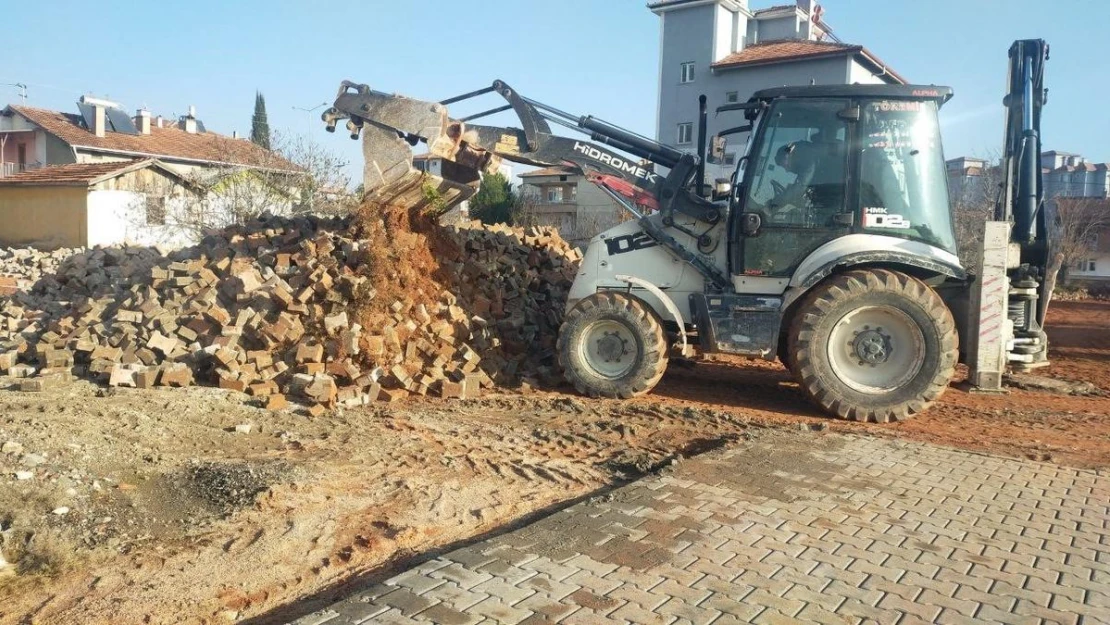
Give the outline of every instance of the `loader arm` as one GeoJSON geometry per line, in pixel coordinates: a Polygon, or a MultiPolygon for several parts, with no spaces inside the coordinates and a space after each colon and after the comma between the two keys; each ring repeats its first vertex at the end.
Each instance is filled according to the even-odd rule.
{"type": "Polygon", "coordinates": [[[581,171],[590,181],[638,205],[662,211],[665,225],[672,226],[675,211],[713,225],[721,218],[720,208],[692,190],[701,159],[590,116],[575,116],[519,95],[500,79],[491,86],[437,102],[424,101],[374,90],[365,85],[343,81],[334,104],[321,117],[331,132],[343,118],[352,138],[358,138],[368,125],[376,130],[362,139],[369,172],[365,184],[367,191],[392,183],[411,170],[411,152],[398,146],[426,143],[429,153],[466,168],[461,177],[471,183],[477,176],[467,176],[465,170],[493,171],[499,159],[541,167],[569,165],[581,171]],[[506,100],[507,104],[459,119],[450,118],[446,105],[488,94],[496,93],[506,100]],[[470,121],[512,109],[522,123],[520,128],[475,125],[470,121]],[[551,123],[588,135],[589,141],[552,134],[551,123]],[[669,168],[666,175],[656,173],[655,166],[669,168]]]}

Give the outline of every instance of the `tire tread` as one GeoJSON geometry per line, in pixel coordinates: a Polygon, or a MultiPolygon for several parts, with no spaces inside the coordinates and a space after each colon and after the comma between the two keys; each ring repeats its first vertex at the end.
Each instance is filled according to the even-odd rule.
{"type": "Polygon", "coordinates": [[[802,303],[788,333],[788,348],[795,363],[795,374],[804,392],[822,409],[843,419],[870,422],[900,421],[926,409],[946,391],[958,359],[958,337],[953,317],[941,298],[932,288],[912,276],[888,269],[875,268],[851,270],[835,276],[811,292],[802,303]],[[918,395],[888,406],[868,407],[855,405],[838,389],[822,380],[814,361],[814,353],[821,357],[821,347],[811,343],[818,334],[818,326],[828,313],[847,300],[872,292],[886,292],[896,294],[921,304],[929,317],[936,320],[940,351],[938,366],[924,388],[918,395]]]}
{"type": "Polygon", "coordinates": [[[557,345],[558,362],[568,380],[579,393],[594,398],[628,399],[648,393],[658,384],[666,370],[668,359],[667,337],[656,314],[637,298],[616,292],[602,291],[579,302],[566,316],[560,329],[557,345]],[[627,317],[644,331],[642,337],[644,366],[632,376],[601,387],[594,383],[575,366],[570,357],[570,342],[571,328],[599,315],[599,310],[601,314],[614,313],[627,317]]]}

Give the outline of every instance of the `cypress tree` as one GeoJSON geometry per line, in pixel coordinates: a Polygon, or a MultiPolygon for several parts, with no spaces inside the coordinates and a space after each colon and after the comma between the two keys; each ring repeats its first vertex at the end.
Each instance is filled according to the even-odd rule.
{"type": "Polygon", "coordinates": [[[261,93],[256,91],[256,98],[253,116],[252,117],[252,127],[250,139],[253,143],[262,147],[268,150],[271,148],[270,133],[270,129],[268,124],[264,98],[261,93]]]}

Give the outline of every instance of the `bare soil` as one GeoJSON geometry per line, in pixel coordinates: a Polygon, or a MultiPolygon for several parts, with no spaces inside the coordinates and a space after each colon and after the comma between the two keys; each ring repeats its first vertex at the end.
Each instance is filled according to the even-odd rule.
{"type": "Polygon", "coordinates": [[[339,411],[315,420],[294,412],[271,412],[245,405],[241,396],[214,389],[106,390],[78,381],[37,394],[0,391],[0,474],[0,548],[11,565],[0,570],[0,623],[280,623],[330,602],[340,592],[404,563],[658,468],[680,455],[690,455],[770,426],[864,432],[1083,467],[1110,468],[1110,301],[1055,302],[1049,320],[1053,365],[1041,375],[1091,382],[1101,395],[1079,397],[1017,389],[1004,396],[970,395],[957,384],[928,412],[902,424],[864,426],[827,419],[807,403],[788,374],[778,364],[726,359],[674,365],[654,394],[628,402],[586,400],[567,391],[495,395],[469,401],[422,400],[370,409],[339,411]]]}

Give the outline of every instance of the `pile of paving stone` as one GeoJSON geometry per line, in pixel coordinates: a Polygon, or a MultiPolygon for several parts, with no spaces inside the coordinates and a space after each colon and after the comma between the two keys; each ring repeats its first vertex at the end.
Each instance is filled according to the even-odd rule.
{"type": "Polygon", "coordinates": [[[67,258],[83,250],[64,248],[48,252],[41,251],[31,248],[0,248],[0,296],[11,295],[17,291],[28,290],[43,276],[55,274],[60,264],[67,258]]]}
{"type": "Polygon", "coordinates": [[[249,394],[270,410],[285,408],[291,399],[308,405],[312,415],[337,406],[396,400],[411,394],[469,397],[494,384],[509,384],[550,374],[555,336],[579,257],[551,228],[521,229],[477,224],[447,228],[442,233],[458,249],[455,258],[443,258],[442,292],[381,301],[367,267],[366,241],[352,238],[349,220],[264,217],[244,226],[232,227],[206,237],[200,245],[167,254],[149,247],[100,248],[72,253],[54,271],[40,276],[34,289],[0,299],[0,374],[18,378],[24,391],[42,390],[55,380],[75,374],[123,387],[213,385],[249,394]],[[367,327],[359,319],[373,319],[367,327]]]}

